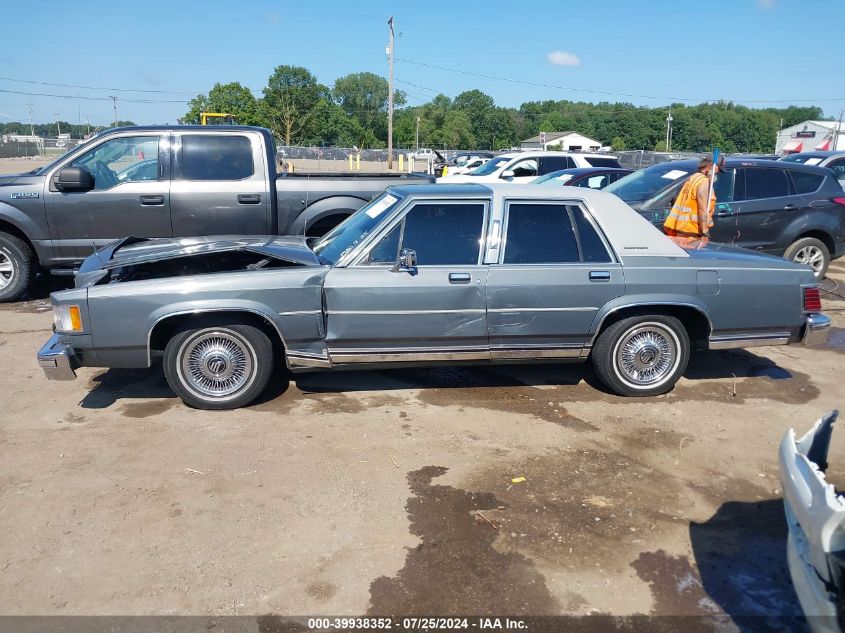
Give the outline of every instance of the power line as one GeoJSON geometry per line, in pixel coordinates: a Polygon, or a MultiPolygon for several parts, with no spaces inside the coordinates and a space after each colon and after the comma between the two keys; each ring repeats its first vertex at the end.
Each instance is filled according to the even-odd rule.
{"type": "Polygon", "coordinates": [[[606,91],[534,82],[512,78],[496,76],[440,66],[412,60],[397,58],[396,61],[477,77],[539,87],[549,88],[609,96],[616,96],[657,100],[673,102],[685,102],[698,103],[728,101],[735,103],[798,103],[802,102],[817,103],[821,101],[845,101],[845,97],[833,98],[799,99],[763,99],[753,100],[701,99],[658,96],[606,91]]]}
{"type": "Polygon", "coordinates": [[[119,92],[154,93],[159,94],[197,94],[200,92],[158,90],[150,89],[134,89],[107,87],[97,87],[75,84],[70,84],[47,82],[31,80],[27,80],[5,77],[0,77],[0,80],[21,83],[58,87],[74,88],[92,90],[99,90],[119,92]]]}
{"type": "MultiPolygon", "coordinates": [[[[19,91],[0,89],[0,93],[16,94],[30,96],[37,96],[70,99],[76,99],[92,101],[110,101],[113,97],[97,97],[77,95],[65,95],[19,91]]],[[[188,99],[180,100],[165,100],[143,99],[133,99],[121,98],[120,100],[124,102],[137,103],[178,103],[183,104],[187,103],[188,99]]]]}

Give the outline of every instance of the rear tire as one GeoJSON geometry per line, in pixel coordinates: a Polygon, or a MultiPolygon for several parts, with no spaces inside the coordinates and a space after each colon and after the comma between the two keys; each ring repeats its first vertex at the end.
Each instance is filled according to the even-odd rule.
{"type": "Polygon", "coordinates": [[[626,396],[652,396],[666,393],[672,389],[686,369],[690,354],[690,344],[689,337],[682,323],[676,318],[663,315],[645,315],[626,318],[610,326],[600,334],[591,354],[593,366],[598,376],[605,385],[616,394],[626,396]]]}
{"type": "Polygon", "coordinates": [[[266,334],[254,326],[245,324],[217,324],[208,323],[200,327],[192,324],[177,332],[167,343],[163,359],[163,366],[166,379],[173,390],[188,406],[199,409],[212,410],[234,409],[248,405],[264,391],[272,374],[275,360],[273,346],[266,334]]]}
{"type": "Polygon", "coordinates": [[[798,263],[807,264],[813,268],[815,276],[819,280],[824,279],[831,260],[830,252],[825,244],[821,241],[815,238],[809,237],[805,237],[797,240],[786,249],[784,256],[785,259],[798,263]]]}
{"type": "Polygon", "coordinates": [[[37,273],[35,258],[28,244],[16,236],[5,233],[0,233],[0,302],[8,302],[20,298],[30,287],[37,273]]]}

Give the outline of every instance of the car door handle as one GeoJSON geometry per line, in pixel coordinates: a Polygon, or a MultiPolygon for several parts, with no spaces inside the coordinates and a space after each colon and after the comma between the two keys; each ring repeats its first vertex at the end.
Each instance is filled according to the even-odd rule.
{"type": "Polygon", "coordinates": [[[261,200],[261,194],[240,194],[236,197],[239,204],[259,204],[261,200]]]}
{"type": "Polygon", "coordinates": [[[140,195],[140,204],[144,206],[163,206],[165,201],[164,195],[140,195]]]}
{"type": "Polygon", "coordinates": [[[468,273],[449,273],[449,282],[455,284],[468,284],[471,280],[471,275],[468,273]]]}
{"type": "Polygon", "coordinates": [[[589,271],[589,277],[590,281],[598,281],[605,282],[610,281],[611,275],[609,271],[589,271]]]}
{"type": "Polygon", "coordinates": [[[790,203],[786,205],[782,208],[786,211],[792,211],[798,209],[798,206],[790,203]]]}

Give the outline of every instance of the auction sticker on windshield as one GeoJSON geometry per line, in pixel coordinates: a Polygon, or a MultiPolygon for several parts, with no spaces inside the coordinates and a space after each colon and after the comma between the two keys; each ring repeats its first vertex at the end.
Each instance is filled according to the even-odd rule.
{"type": "Polygon", "coordinates": [[[686,176],[688,172],[681,170],[672,170],[662,175],[662,178],[673,180],[675,180],[682,176],[686,176]]]}
{"type": "Polygon", "coordinates": [[[382,199],[366,210],[366,214],[370,217],[375,219],[396,202],[397,198],[387,193],[382,199]]]}

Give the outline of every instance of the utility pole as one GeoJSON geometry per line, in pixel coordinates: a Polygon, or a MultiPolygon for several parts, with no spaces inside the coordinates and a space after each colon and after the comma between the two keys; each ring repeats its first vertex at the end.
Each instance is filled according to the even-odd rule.
{"type": "Polygon", "coordinates": [[[30,105],[28,110],[30,121],[31,132],[31,136],[35,137],[34,132],[33,111],[31,105],[30,105]]]}
{"type": "Polygon", "coordinates": [[[421,117],[417,116],[416,119],[416,149],[418,152],[419,148],[419,129],[421,117]]]}
{"type": "Polygon", "coordinates": [[[59,137],[61,134],[59,119],[60,113],[58,110],[55,112],[57,127],[57,133],[59,137]]]}
{"type": "Polygon", "coordinates": [[[114,127],[117,127],[117,123],[118,121],[117,116],[116,97],[112,96],[108,97],[113,101],[114,123],[114,127]]]}
{"type": "Polygon", "coordinates": [[[671,112],[671,104],[669,108],[669,113],[666,120],[667,122],[666,135],[665,146],[667,153],[671,148],[671,140],[672,124],[673,118],[671,112]]]}
{"type": "Polygon", "coordinates": [[[831,150],[836,150],[841,132],[842,130],[843,110],[840,110],[840,113],[838,122],[835,136],[832,143],[831,150]]]}
{"type": "Polygon", "coordinates": [[[394,75],[393,71],[394,57],[394,24],[393,15],[388,19],[389,31],[389,44],[387,50],[389,70],[388,118],[388,137],[387,141],[388,147],[388,170],[392,170],[393,166],[393,159],[392,155],[393,145],[393,122],[394,92],[394,75]]]}

